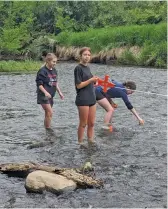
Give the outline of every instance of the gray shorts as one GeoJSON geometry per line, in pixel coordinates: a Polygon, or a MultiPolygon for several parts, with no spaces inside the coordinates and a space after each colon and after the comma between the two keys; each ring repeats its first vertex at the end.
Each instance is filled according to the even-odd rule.
{"type": "Polygon", "coordinates": [[[44,95],[40,94],[37,94],[37,104],[50,104],[52,108],[54,102],[53,101],[53,97],[49,98],[44,95]]]}

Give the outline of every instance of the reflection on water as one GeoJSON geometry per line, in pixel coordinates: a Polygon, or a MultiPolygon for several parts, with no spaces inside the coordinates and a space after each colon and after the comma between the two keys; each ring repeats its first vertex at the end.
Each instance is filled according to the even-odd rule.
{"type": "MultiPolygon", "coordinates": [[[[112,133],[101,130],[104,114],[104,110],[98,106],[97,111],[95,129],[95,136],[98,147],[95,149],[80,149],[77,143],[77,136],[78,116],[77,109],[74,103],[75,97],[75,91],[73,77],[73,70],[76,64],[74,63],[60,63],[57,68],[59,73],[60,85],[65,97],[64,101],[60,100],[58,95],[56,95],[54,107],[54,114],[52,122],[52,127],[53,131],[47,133],[43,126],[43,112],[39,105],[36,104],[36,97],[35,74],[17,75],[4,74],[0,75],[1,81],[0,96],[1,94],[0,107],[0,143],[1,163],[32,161],[38,163],[43,163],[65,167],[79,167],[88,160],[91,161],[95,169],[95,174],[97,178],[102,178],[105,184],[104,188],[100,189],[79,189],[75,191],[57,196],[47,192],[41,195],[37,194],[26,194],[24,186],[24,179],[10,177],[0,174],[0,207],[36,207],[40,208],[59,207],[114,207],[118,208],[129,207],[156,207],[161,208],[166,207],[166,164],[166,142],[167,126],[166,97],[152,96],[141,93],[136,93],[129,98],[146,123],[144,126],[139,126],[135,118],[126,108],[121,100],[115,100],[119,107],[115,110],[113,122],[114,130],[112,133]]],[[[161,70],[140,68],[136,69],[129,67],[117,67],[91,64],[91,68],[94,75],[103,76],[108,73],[112,78],[120,81],[133,80],[137,83],[138,90],[143,91],[149,91],[166,94],[166,72],[161,70]]]]}

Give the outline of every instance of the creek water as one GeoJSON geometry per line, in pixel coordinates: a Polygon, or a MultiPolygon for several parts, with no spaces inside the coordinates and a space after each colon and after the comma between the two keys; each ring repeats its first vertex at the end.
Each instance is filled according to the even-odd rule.
{"type": "MultiPolygon", "coordinates": [[[[145,121],[144,126],[139,126],[138,122],[134,116],[129,112],[121,99],[113,99],[119,105],[114,114],[113,121],[114,132],[110,133],[102,131],[101,128],[105,111],[97,105],[97,110],[95,126],[95,138],[99,147],[97,151],[91,153],[84,149],[78,148],[77,139],[78,113],[74,103],[75,99],[75,93],[73,71],[77,63],[58,63],[57,68],[59,76],[59,84],[61,89],[65,96],[65,100],[60,100],[58,95],[55,96],[55,103],[53,107],[54,113],[52,121],[52,127],[56,133],[52,137],[54,143],[43,146],[35,147],[30,149],[31,143],[40,143],[46,141],[46,133],[43,126],[44,113],[40,106],[36,104],[36,90],[35,79],[36,73],[28,74],[0,74],[1,85],[0,92],[1,97],[0,102],[0,163],[18,162],[17,163],[30,161],[43,164],[56,165],[63,167],[80,167],[87,160],[91,160],[94,167],[97,178],[101,178],[104,182],[104,188],[98,189],[78,189],[75,191],[62,194],[58,196],[49,192],[42,194],[34,194],[26,193],[24,186],[25,179],[22,178],[10,177],[4,174],[0,174],[0,207],[9,208],[14,207],[21,208],[25,207],[38,208],[71,207],[76,208],[83,207],[136,208],[164,208],[167,204],[167,113],[167,97],[139,92],[134,93],[130,96],[130,100],[137,111],[145,121]]],[[[167,72],[161,69],[124,67],[118,67],[102,65],[90,64],[92,73],[103,78],[105,74],[109,74],[111,78],[121,81],[132,80],[136,82],[138,91],[158,93],[165,95],[167,94],[167,72]]]]}

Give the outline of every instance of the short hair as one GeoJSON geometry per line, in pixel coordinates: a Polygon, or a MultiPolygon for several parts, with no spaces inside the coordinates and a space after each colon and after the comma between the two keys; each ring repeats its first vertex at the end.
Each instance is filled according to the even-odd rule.
{"type": "Polygon", "coordinates": [[[91,49],[88,47],[84,47],[80,49],[79,54],[81,57],[83,53],[83,52],[88,51],[91,53],[91,49]]]}
{"type": "Polygon", "coordinates": [[[122,84],[127,88],[131,89],[132,90],[136,90],[136,86],[135,82],[131,81],[127,81],[122,84]]]}
{"type": "Polygon", "coordinates": [[[54,53],[47,53],[47,54],[45,58],[46,63],[47,62],[53,60],[54,58],[58,58],[57,57],[54,53]]]}

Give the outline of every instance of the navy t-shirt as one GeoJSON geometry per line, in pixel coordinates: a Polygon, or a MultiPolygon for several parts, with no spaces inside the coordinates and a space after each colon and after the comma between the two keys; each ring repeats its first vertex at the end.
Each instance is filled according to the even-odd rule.
{"type": "MultiPolygon", "coordinates": [[[[122,99],[127,107],[128,109],[132,109],[133,107],[131,103],[128,98],[127,92],[125,86],[121,83],[118,82],[114,80],[111,81],[115,84],[115,87],[111,88],[108,89],[106,93],[107,97],[112,98],[122,98],[122,99]]],[[[103,91],[102,87],[100,86],[99,85],[96,89],[100,91],[103,91]]]]}
{"type": "Polygon", "coordinates": [[[91,83],[84,87],[80,89],[79,90],[76,86],[76,84],[80,84],[82,82],[86,81],[91,78],[93,77],[93,76],[90,71],[90,68],[81,64],[80,64],[76,66],[74,72],[74,78],[76,91],[77,95],[76,96],[76,100],[75,102],[77,106],[87,106],[94,105],[96,102],[95,90],[94,89],[93,83],[91,83]]]}
{"type": "Polygon", "coordinates": [[[51,70],[50,70],[45,66],[43,66],[38,72],[36,78],[37,89],[37,93],[41,93],[41,89],[40,91],[39,86],[42,85],[47,92],[50,93],[51,96],[54,97],[56,92],[56,87],[58,75],[56,69],[54,68],[51,70]]]}

